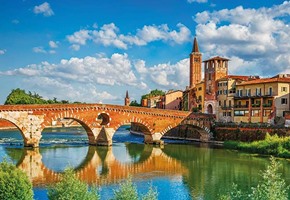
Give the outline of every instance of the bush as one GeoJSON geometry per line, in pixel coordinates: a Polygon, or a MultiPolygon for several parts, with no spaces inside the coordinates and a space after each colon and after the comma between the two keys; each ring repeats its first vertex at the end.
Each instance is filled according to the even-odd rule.
{"type": "Polygon", "coordinates": [[[0,199],[3,200],[17,200],[21,199],[24,200],[28,200],[33,199],[33,194],[32,185],[29,179],[26,174],[19,169],[17,169],[12,163],[8,163],[5,159],[4,161],[0,163],[0,199]]]}
{"type": "MultiPolygon", "coordinates": [[[[120,184],[120,186],[119,190],[115,190],[114,192],[114,196],[113,200],[138,200],[138,194],[135,183],[133,185],[131,178],[128,178],[127,180],[120,184]]],[[[156,189],[151,186],[153,185],[151,185],[148,191],[145,195],[143,195],[141,199],[144,200],[157,200],[158,193],[157,193],[156,189]]]]}
{"type": "Polygon", "coordinates": [[[242,193],[235,184],[233,186],[230,190],[226,195],[222,195],[218,198],[221,200],[242,200],[240,199],[248,200],[246,199],[253,200],[287,200],[288,198],[288,193],[289,187],[288,185],[287,187],[285,182],[281,177],[281,176],[278,172],[279,167],[279,163],[273,158],[275,157],[271,157],[270,160],[270,164],[262,174],[262,181],[255,187],[253,187],[251,193],[249,194],[242,193]]]}
{"type": "Polygon", "coordinates": [[[56,184],[48,189],[48,198],[51,200],[73,200],[73,199],[77,200],[81,199],[82,200],[96,200],[100,199],[98,192],[96,188],[91,188],[91,190],[89,190],[88,185],[84,183],[77,179],[76,175],[74,173],[73,169],[68,168],[64,172],[64,173],[61,178],[61,181],[56,184]]]}

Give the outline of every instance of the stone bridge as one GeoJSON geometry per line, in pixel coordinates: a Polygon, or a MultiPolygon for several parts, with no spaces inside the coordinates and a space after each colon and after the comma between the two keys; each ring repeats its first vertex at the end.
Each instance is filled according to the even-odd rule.
{"type": "Polygon", "coordinates": [[[0,119],[8,121],[12,123],[19,129],[24,140],[24,146],[38,147],[42,131],[46,127],[50,127],[55,121],[59,121],[63,119],[72,119],[78,122],[86,131],[88,136],[89,144],[94,145],[111,145],[113,135],[120,126],[130,123],[136,123],[141,127],[145,143],[151,143],[155,141],[159,141],[166,132],[175,127],[182,124],[187,124],[198,127],[200,132],[200,140],[205,142],[210,139],[210,135],[211,121],[213,120],[212,115],[200,114],[195,114],[190,112],[173,110],[153,109],[148,108],[99,104],[52,104],[48,105],[0,105],[0,119]]]}
{"type": "MultiPolygon", "coordinates": [[[[167,156],[160,148],[156,148],[152,146],[146,145],[141,155],[139,160],[133,163],[121,163],[115,156],[112,150],[112,147],[99,147],[89,146],[88,152],[81,164],[74,169],[79,179],[87,183],[101,185],[106,184],[117,183],[131,176],[137,178],[139,174],[143,177],[150,178],[158,176],[171,175],[171,176],[180,175],[184,175],[188,173],[188,170],[177,160],[167,156]]],[[[38,148],[34,149],[23,149],[23,154],[21,158],[17,163],[17,167],[26,173],[32,182],[34,186],[41,185],[49,185],[57,182],[60,180],[62,172],[57,172],[46,167],[42,160],[42,156],[38,148]]]]}

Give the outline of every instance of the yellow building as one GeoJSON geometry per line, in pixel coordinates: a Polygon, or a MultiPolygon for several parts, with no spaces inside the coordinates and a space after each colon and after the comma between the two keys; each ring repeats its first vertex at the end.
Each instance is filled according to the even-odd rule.
{"type": "Polygon", "coordinates": [[[217,89],[216,93],[217,97],[217,107],[218,105],[216,116],[217,121],[222,122],[233,122],[234,120],[234,99],[236,92],[236,84],[242,83],[243,81],[247,81],[254,78],[258,78],[256,77],[248,76],[228,75],[228,76],[218,79],[216,83],[217,85],[217,89]]]}
{"type": "Polygon", "coordinates": [[[204,88],[204,81],[199,82],[201,83],[196,84],[196,97],[197,101],[196,99],[198,110],[199,108],[199,111],[203,113],[204,111],[204,91],[205,93],[204,88]]]}
{"type": "Polygon", "coordinates": [[[273,122],[275,117],[283,117],[283,113],[290,110],[289,102],[290,76],[281,74],[270,78],[265,78],[247,81],[237,84],[236,85],[236,94],[234,98],[234,122],[243,122],[262,123],[273,122]]]}

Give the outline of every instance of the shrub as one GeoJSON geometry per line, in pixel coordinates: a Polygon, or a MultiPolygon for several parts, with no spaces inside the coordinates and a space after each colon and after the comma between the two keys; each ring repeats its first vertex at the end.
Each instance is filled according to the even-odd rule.
{"type": "Polygon", "coordinates": [[[119,189],[114,191],[114,196],[113,200],[138,200],[138,195],[136,187],[132,182],[131,178],[128,178],[126,181],[120,184],[120,188],[119,189]]]}
{"type": "Polygon", "coordinates": [[[24,200],[28,200],[33,199],[33,194],[32,185],[29,179],[26,174],[19,169],[17,169],[12,163],[8,163],[5,159],[4,161],[0,163],[0,199],[3,200],[17,200],[21,199],[24,200]]]}
{"type": "Polygon", "coordinates": [[[237,185],[234,184],[230,191],[226,194],[219,197],[220,200],[242,200],[240,199],[248,200],[246,199],[253,200],[287,200],[288,198],[288,193],[289,187],[288,185],[287,187],[285,182],[281,177],[281,176],[278,172],[279,167],[279,163],[276,161],[274,157],[270,157],[270,165],[268,165],[266,169],[262,174],[262,179],[259,184],[255,187],[253,187],[251,193],[249,194],[244,194],[238,189],[237,185]]]}
{"type": "MultiPolygon", "coordinates": [[[[133,184],[131,179],[130,176],[127,180],[120,184],[120,188],[119,189],[114,191],[114,196],[113,200],[138,200],[138,194],[137,189],[135,184],[133,184]]],[[[140,198],[143,200],[157,200],[158,194],[155,188],[151,185],[147,193],[140,198]]]]}
{"type": "Polygon", "coordinates": [[[98,192],[96,188],[91,188],[91,190],[89,190],[88,185],[84,183],[77,179],[76,175],[74,173],[73,169],[68,168],[64,172],[64,173],[61,178],[61,181],[56,184],[52,186],[48,189],[48,198],[51,200],[69,200],[76,199],[76,200],[80,199],[85,200],[96,200],[100,199],[98,192]]]}

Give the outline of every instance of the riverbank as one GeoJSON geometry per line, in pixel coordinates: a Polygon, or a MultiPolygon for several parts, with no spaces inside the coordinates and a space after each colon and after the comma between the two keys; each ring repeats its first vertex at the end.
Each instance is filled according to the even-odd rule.
{"type": "Polygon", "coordinates": [[[272,155],[276,157],[286,158],[290,158],[290,137],[280,137],[276,135],[272,136],[268,134],[267,133],[264,140],[263,140],[251,142],[229,141],[225,141],[224,144],[224,148],[238,150],[250,153],[256,153],[266,155],[272,155]]]}

